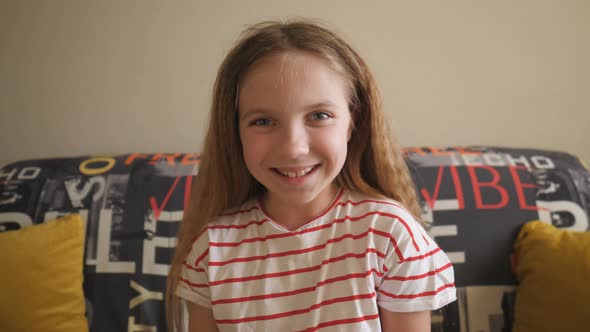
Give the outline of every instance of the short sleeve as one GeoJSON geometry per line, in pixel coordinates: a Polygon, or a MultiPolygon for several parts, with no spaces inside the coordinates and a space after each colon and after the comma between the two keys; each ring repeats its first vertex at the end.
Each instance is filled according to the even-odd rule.
{"type": "Polygon", "coordinates": [[[392,237],[384,259],[383,270],[383,275],[378,286],[378,302],[379,306],[390,311],[401,312],[428,311],[438,309],[456,300],[456,293],[453,267],[448,257],[428,235],[422,227],[410,214],[405,211],[399,214],[391,230],[392,237]]]}
{"type": "Polygon", "coordinates": [[[175,293],[179,297],[190,302],[200,305],[207,308],[211,308],[210,291],[208,281],[209,241],[208,230],[206,228],[197,238],[194,242],[181,268],[180,277],[175,293]]]}

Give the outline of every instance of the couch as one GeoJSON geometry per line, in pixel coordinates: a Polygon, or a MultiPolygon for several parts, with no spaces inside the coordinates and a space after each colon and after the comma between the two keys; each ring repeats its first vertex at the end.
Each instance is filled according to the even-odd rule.
{"type": "MultiPolygon", "coordinates": [[[[194,176],[198,170],[199,158],[197,154],[176,153],[132,154],[18,161],[0,168],[0,249],[5,234],[39,226],[47,221],[72,213],[80,214],[84,221],[83,256],[79,262],[83,280],[82,289],[86,319],[91,331],[165,331],[164,298],[166,276],[175,245],[175,237],[194,176]]],[[[590,174],[576,157],[564,152],[483,146],[441,148],[427,147],[405,148],[406,160],[414,179],[424,211],[424,218],[430,225],[429,233],[450,257],[455,269],[459,300],[432,314],[432,331],[507,331],[510,327],[517,284],[510,259],[514,241],[522,225],[529,221],[540,220],[562,229],[585,232],[589,230],[590,200],[590,174]]],[[[34,272],[43,275],[43,267],[34,272]]],[[[0,294],[6,291],[0,283],[0,294]]],[[[7,256],[8,252],[0,252],[0,256],[7,256]]]]}

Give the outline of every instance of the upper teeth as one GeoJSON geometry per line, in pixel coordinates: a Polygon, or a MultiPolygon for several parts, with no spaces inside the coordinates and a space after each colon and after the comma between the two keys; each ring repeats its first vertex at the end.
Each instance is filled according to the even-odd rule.
{"type": "Polygon", "coordinates": [[[309,167],[302,170],[297,171],[295,172],[285,171],[278,169],[279,172],[283,175],[290,177],[297,177],[305,175],[310,172],[313,168],[314,167],[309,167]]]}

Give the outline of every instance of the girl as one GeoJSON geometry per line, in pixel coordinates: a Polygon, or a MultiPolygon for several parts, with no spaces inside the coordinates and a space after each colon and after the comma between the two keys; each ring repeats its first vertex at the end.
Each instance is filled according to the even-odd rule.
{"type": "Polygon", "coordinates": [[[412,180],[398,146],[394,144],[387,127],[375,81],[367,65],[349,45],[331,31],[305,20],[285,23],[265,22],[249,28],[221,65],[214,88],[209,127],[198,173],[183,220],[169,278],[167,294],[167,311],[171,329],[182,330],[181,298],[187,305],[189,331],[430,331],[430,311],[456,300],[453,270],[447,257],[428,236],[417,220],[421,214],[412,180]]]}

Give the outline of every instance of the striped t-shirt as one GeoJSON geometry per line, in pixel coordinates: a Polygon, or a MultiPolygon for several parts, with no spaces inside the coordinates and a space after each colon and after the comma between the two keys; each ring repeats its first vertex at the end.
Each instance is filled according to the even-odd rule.
{"type": "Polygon", "coordinates": [[[370,197],[364,194],[342,190],[331,205],[322,214],[295,230],[289,230],[269,218],[256,200],[246,203],[236,212],[224,215],[213,222],[196,238],[183,266],[176,294],[183,299],[211,309],[219,331],[380,331],[379,307],[392,311],[405,312],[437,309],[456,299],[453,268],[448,258],[409,213],[395,201],[370,197]]]}

